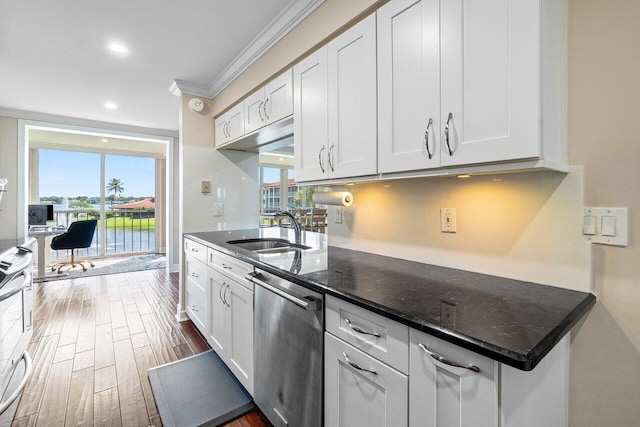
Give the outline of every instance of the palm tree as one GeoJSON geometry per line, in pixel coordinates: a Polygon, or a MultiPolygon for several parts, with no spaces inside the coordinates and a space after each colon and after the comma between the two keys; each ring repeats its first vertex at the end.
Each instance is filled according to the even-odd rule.
{"type": "Polygon", "coordinates": [[[106,187],[107,192],[110,193],[109,199],[111,202],[111,208],[113,208],[113,204],[116,198],[124,191],[124,186],[120,179],[112,178],[108,183],[106,187]]]}

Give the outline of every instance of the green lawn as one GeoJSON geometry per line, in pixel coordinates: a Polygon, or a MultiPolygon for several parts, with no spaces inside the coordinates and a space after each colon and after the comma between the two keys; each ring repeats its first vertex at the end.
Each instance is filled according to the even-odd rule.
{"type": "Polygon", "coordinates": [[[124,228],[136,230],[149,231],[155,231],[155,218],[134,219],[127,217],[121,217],[115,218],[107,218],[106,223],[106,228],[124,228]]]}

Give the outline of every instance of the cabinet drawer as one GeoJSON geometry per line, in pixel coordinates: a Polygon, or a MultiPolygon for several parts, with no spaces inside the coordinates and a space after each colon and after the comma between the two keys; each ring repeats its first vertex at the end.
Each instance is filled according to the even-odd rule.
{"type": "Polygon", "coordinates": [[[184,239],[184,250],[185,254],[190,255],[199,260],[205,263],[207,262],[207,247],[202,244],[189,239],[184,239]]]}
{"type": "Polygon", "coordinates": [[[207,273],[207,269],[206,265],[202,263],[197,259],[191,256],[185,256],[185,267],[184,272],[185,282],[192,281],[196,285],[204,292],[205,292],[207,280],[206,277],[207,273]]]}
{"type": "Polygon", "coordinates": [[[208,248],[208,265],[211,267],[216,269],[223,274],[241,284],[253,292],[253,283],[246,280],[245,277],[248,273],[253,271],[253,266],[237,259],[210,248],[208,248]]]}
{"type": "Polygon", "coordinates": [[[392,368],[330,334],[325,333],[325,427],[335,426],[366,427],[380,426],[397,427],[407,426],[408,416],[408,376],[392,368]]]}
{"type": "Polygon", "coordinates": [[[207,332],[208,315],[207,310],[207,302],[206,293],[203,294],[198,286],[194,285],[193,281],[187,279],[186,284],[186,290],[185,307],[189,317],[204,336],[206,336],[207,332]]]}
{"type": "Polygon", "coordinates": [[[326,295],[326,330],[336,336],[404,373],[408,373],[408,355],[409,327],[337,298],[326,295]]]}

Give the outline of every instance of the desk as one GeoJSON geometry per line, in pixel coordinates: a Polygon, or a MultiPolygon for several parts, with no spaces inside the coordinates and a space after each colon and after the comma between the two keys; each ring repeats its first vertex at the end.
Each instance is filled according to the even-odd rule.
{"type": "Polygon", "coordinates": [[[38,252],[37,261],[38,265],[37,272],[37,278],[45,278],[45,265],[47,262],[49,252],[45,250],[46,246],[48,249],[47,240],[48,237],[58,235],[66,232],[66,229],[58,229],[49,227],[51,228],[39,229],[34,229],[29,231],[29,236],[37,238],[38,252]]]}

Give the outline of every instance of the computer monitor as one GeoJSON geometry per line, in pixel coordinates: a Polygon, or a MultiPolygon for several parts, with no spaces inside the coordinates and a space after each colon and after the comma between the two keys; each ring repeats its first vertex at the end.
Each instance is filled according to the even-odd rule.
{"type": "Polygon", "coordinates": [[[53,212],[53,205],[28,205],[28,225],[46,225],[48,221],[53,221],[54,217],[53,212]]]}

